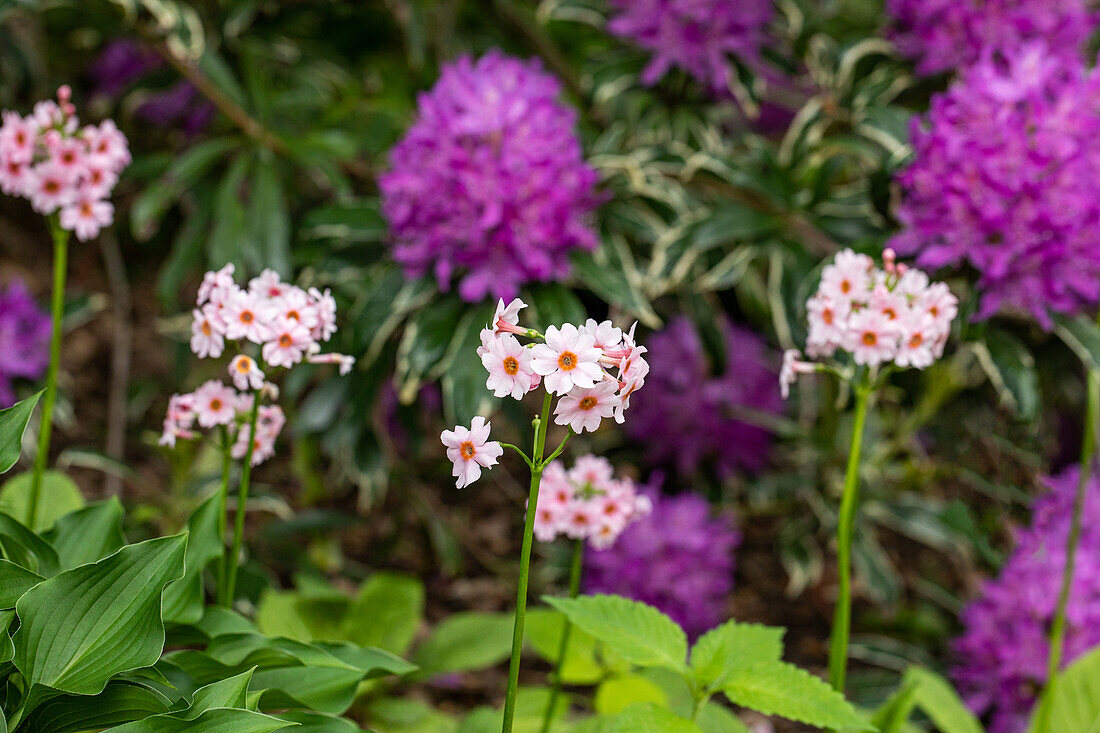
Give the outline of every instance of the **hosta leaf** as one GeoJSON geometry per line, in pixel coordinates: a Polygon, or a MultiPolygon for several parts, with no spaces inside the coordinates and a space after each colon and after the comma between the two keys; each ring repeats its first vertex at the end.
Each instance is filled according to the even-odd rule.
{"type": "Polygon", "coordinates": [[[50,544],[33,533],[17,520],[6,513],[0,512],[0,548],[5,558],[27,569],[32,570],[45,577],[51,576],[58,571],[59,559],[55,550],[50,544]]]}
{"type": "Polygon", "coordinates": [[[203,574],[209,563],[223,555],[223,541],[218,531],[218,494],[214,493],[203,501],[193,512],[187,521],[188,541],[185,562],[185,574],[181,579],[173,582],[165,589],[163,603],[163,618],[166,623],[189,624],[196,623],[203,617],[204,605],[203,574]]]}
{"type": "Polygon", "coordinates": [[[28,590],[43,580],[41,576],[9,561],[0,559],[0,611],[14,608],[17,600],[28,590]]]}
{"type": "Polygon", "coordinates": [[[614,729],[615,733],[701,733],[699,727],[694,723],[676,715],[668,709],[652,703],[636,703],[626,708],[618,717],[614,729]]]}
{"type": "Polygon", "coordinates": [[[102,691],[107,681],[117,673],[154,664],[160,656],[164,641],[164,629],[161,619],[161,593],[166,584],[182,574],[187,536],[175,535],[126,546],[108,558],[64,572],[35,586],[20,598],[16,607],[21,624],[13,639],[16,649],[15,663],[29,685],[46,687],[75,694],[93,695],[102,691]]]}
{"type": "Polygon", "coordinates": [[[418,578],[390,573],[375,573],[365,582],[347,610],[341,625],[341,638],[359,645],[379,648],[398,654],[404,654],[408,649],[422,621],[424,604],[424,585],[418,578]]]}
{"type": "Polygon", "coordinates": [[[262,713],[242,709],[214,708],[203,713],[195,719],[189,720],[169,715],[160,715],[108,729],[102,733],[196,733],[200,731],[204,733],[265,733],[294,727],[294,724],[262,713]]]}
{"type": "Polygon", "coordinates": [[[151,689],[133,684],[111,681],[99,695],[91,696],[64,695],[52,697],[38,707],[25,723],[26,729],[64,733],[105,728],[163,713],[169,710],[171,701],[151,689]]]}
{"type": "Polygon", "coordinates": [[[468,612],[455,614],[446,618],[434,628],[431,634],[416,651],[412,660],[427,674],[473,670],[491,667],[508,658],[511,650],[513,627],[512,615],[468,612]]]}
{"type": "Polygon", "coordinates": [[[359,726],[344,718],[311,711],[288,711],[279,713],[278,717],[282,720],[298,724],[293,729],[295,733],[361,733],[359,726]]]}
{"type": "Polygon", "coordinates": [[[796,721],[826,728],[842,729],[875,730],[841,694],[819,678],[793,665],[773,662],[763,662],[757,665],[737,669],[727,680],[721,691],[734,703],[768,715],[777,715],[796,721]]]}
{"type": "Polygon", "coordinates": [[[123,508],[117,497],[93,504],[59,518],[52,529],[42,536],[56,549],[60,563],[60,569],[64,570],[101,559],[115,552],[126,544],[122,530],[123,508]]]}
{"type": "Polygon", "coordinates": [[[9,661],[14,657],[14,648],[9,633],[10,627],[15,615],[14,610],[5,610],[0,612],[0,665],[9,661]]]}
{"type": "Polygon", "coordinates": [[[1035,705],[1029,733],[1056,733],[1067,732],[1095,733],[1100,730],[1100,646],[1096,648],[1076,660],[1056,677],[1049,689],[1047,724],[1045,730],[1040,724],[1040,712],[1043,705],[1035,705]]]}
{"type": "Polygon", "coordinates": [[[21,448],[22,437],[34,409],[42,393],[41,391],[7,408],[0,410],[0,475],[11,469],[19,459],[21,448]]]}
{"type": "Polygon", "coordinates": [[[698,680],[705,686],[717,688],[723,686],[725,680],[738,669],[763,662],[780,662],[783,650],[783,636],[786,629],[731,621],[708,632],[698,639],[691,651],[691,665],[698,680]]]}
{"type": "Polygon", "coordinates": [[[597,595],[572,599],[549,597],[544,598],[545,602],[565,614],[573,624],[601,642],[628,662],[640,666],[661,666],[686,673],[687,639],[682,629],[667,616],[651,606],[617,596],[597,595]]]}
{"type": "MultiPolygon", "coordinates": [[[[965,705],[948,681],[926,669],[918,667],[908,667],[901,682],[903,687],[912,686],[914,690],[914,701],[942,733],[983,733],[983,729],[978,720],[965,705]]],[[[1096,685],[1094,692],[1100,695],[1100,685],[1096,685]]],[[[1074,728],[1058,728],[1068,731],[1074,728]]],[[[1096,671],[1100,673],[1100,665],[1096,671]]]]}
{"type": "MultiPolygon", "coordinates": [[[[64,473],[50,470],[43,473],[41,481],[39,502],[36,512],[34,531],[39,532],[50,527],[61,517],[84,506],[84,499],[75,483],[64,473]]],[[[15,476],[4,483],[0,491],[0,512],[4,512],[25,522],[29,511],[29,500],[33,478],[30,471],[15,476]]]]}

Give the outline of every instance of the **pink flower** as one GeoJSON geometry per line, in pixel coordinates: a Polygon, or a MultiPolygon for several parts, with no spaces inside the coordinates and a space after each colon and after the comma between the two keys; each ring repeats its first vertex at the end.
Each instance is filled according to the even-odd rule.
{"type": "Polygon", "coordinates": [[[528,306],[521,299],[515,298],[509,304],[505,305],[503,299],[499,299],[493,318],[493,328],[496,333],[512,333],[521,335],[526,334],[527,330],[518,327],[519,311],[528,306]]]}
{"type": "Polygon", "coordinates": [[[238,289],[233,278],[235,267],[232,263],[228,263],[219,270],[205,273],[203,280],[198,289],[197,305],[201,306],[209,301],[215,302],[219,306],[228,301],[230,295],[238,289]]]}
{"type": "Polygon", "coordinates": [[[531,365],[531,350],[523,347],[514,335],[503,334],[484,343],[485,351],[481,358],[483,365],[489,373],[486,385],[498,398],[509,396],[518,401],[538,383],[538,375],[534,374],[531,365]]]}
{"type": "Polygon", "coordinates": [[[922,369],[931,365],[937,357],[935,352],[938,335],[935,330],[935,323],[930,315],[917,311],[908,313],[900,327],[901,337],[894,363],[901,367],[912,367],[922,369]]]}
{"type": "Polygon", "coordinates": [[[818,292],[836,302],[865,298],[873,283],[871,275],[875,263],[870,257],[846,249],[837,253],[833,263],[823,269],[818,292]]]}
{"type": "Polygon", "coordinates": [[[328,341],[337,330],[336,321],[337,304],[329,289],[322,292],[315,288],[310,288],[308,293],[313,302],[317,318],[317,325],[313,328],[312,338],[317,341],[328,341]]]}
{"type": "Polygon", "coordinates": [[[790,388],[795,382],[799,374],[812,373],[816,368],[812,362],[802,361],[800,352],[795,349],[789,349],[784,352],[780,376],[780,388],[783,399],[788,399],[790,388]]]}
{"type": "Polygon", "coordinates": [[[249,281],[249,290],[258,297],[272,299],[282,297],[295,287],[291,284],[284,283],[277,271],[267,268],[262,271],[260,275],[249,281]]]}
{"type": "Polygon", "coordinates": [[[589,318],[579,330],[582,334],[592,335],[596,347],[604,351],[612,351],[620,348],[623,340],[622,330],[614,326],[609,319],[598,324],[594,319],[589,318]]]}
{"type": "MultiPolygon", "coordinates": [[[[355,357],[338,353],[310,353],[307,357],[308,362],[314,364],[338,364],[339,375],[343,376],[349,373],[354,366],[356,361],[355,357]]],[[[314,342],[308,351],[313,352],[320,348],[319,345],[314,342]]]]}
{"type": "Polygon", "coordinates": [[[55,165],[60,172],[65,176],[68,183],[74,185],[78,183],[80,179],[86,176],[86,147],[83,141],[76,139],[70,138],[61,140],[48,150],[48,160],[55,165]]]}
{"type": "Polygon", "coordinates": [[[588,454],[577,458],[573,466],[568,472],[568,479],[574,483],[581,486],[588,484],[597,487],[601,487],[611,483],[614,479],[614,468],[607,459],[588,454]]]}
{"type": "MultiPolygon", "coordinates": [[[[258,344],[262,344],[272,338],[272,327],[270,322],[272,310],[268,302],[247,291],[237,290],[229,295],[225,302],[222,313],[226,325],[225,332],[226,338],[235,340],[244,338],[258,344]]],[[[271,363],[265,355],[264,359],[271,363]]]]}
{"type": "Polygon", "coordinates": [[[597,525],[597,518],[593,509],[587,501],[575,501],[566,511],[562,521],[564,535],[574,539],[585,539],[597,525]]]}
{"type": "Polygon", "coordinates": [[[534,347],[532,358],[532,371],[544,377],[547,390],[554,394],[565,394],[575,387],[592,388],[604,375],[598,363],[602,353],[595,345],[594,336],[583,334],[573,324],[566,324],[559,328],[551,326],[546,329],[545,342],[534,347]]]}
{"type": "Polygon", "coordinates": [[[86,126],[83,131],[91,159],[98,164],[103,165],[117,173],[130,164],[131,156],[126,137],[117,127],[113,120],[107,119],[98,126],[86,126]]]}
{"type": "Polygon", "coordinates": [[[626,356],[621,359],[619,366],[619,376],[620,388],[618,394],[621,403],[615,408],[614,417],[617,423],[622,424],[625,420],[625,412],[629,407],[631,396],[644,386],[645,378],[650,370],[650,364],[641,356],[648,350],[644,347],[632,347],[626,356]]]}
{"type": "Polygon", "coordinates": [[[310,348],[314,342],[309,329],[299,321],[284,317],[279,317],[271,330],[270,340],[262,346],[262,354],[264,361],[271,366],[291,367],[301,361],[304,355],[310,348]]]}
{"type": "Polygon", "coordinates": [[[194,393],[194,409],[199,425],[205,428],[209,428],[219,425],[228,425],[233,421],[236,415],[238,402],[238,394],[231,388],[218,380],[210,380],[201,385],[194,393]]]}
{"type": "Polygon", "coordinates": [[[30,171],[27,187],[32,206],[37,212],[46,215],[52,214],[58,209],[71,203],[75,199],[76,191],[74,186],[67,180],[65,171],[59,169],[56,164],[46,162],[34,166],[30,171]]]}
{"type": "Polygon", "coordinates": [[[263,387],[265,377],[253,358],[246,355],[239,354],[232,359],[229,365],[228,370],[236,388],[243,391],[249,389],[258,390],[263,387]]]}
{"type": "Polygon", "coordinates": [[[613,416],[617,407],[621,406],[621,400],[616,394],[618,386],[614,380],[606,380],[600,382],[591,388],[575,387],[559,400],[554,412],[556,425],[568,425],[574,432],[579,433],[585,430],[594,431],[598,428],[602,419],[613,416]]]}
{"type": "Polygon", "coordinates": [[[280,316],[297,321],[312,332],[320,326],[320,318],[316,304],[310,299],[306,292],[296,287],[289,287],[284,290],[282,294],[271,299],[273,312],[280,316]]]}
{"type": "Polygon", "coordinates": [[[447,456],[454,463],[452,476],[457,477],[456,487],[461,489],[480,478],[483,467],[489,468],[496,464],[498,458],[503,454],[503,449],[497,441],[488,441],[491,424],[486,422],[483,417],[478,416],[473,419],[469,429],[457,425],[454,430],[446,430],[441,433],[441,441],[447,448],[447,456]]]}
{"type": "Polygon", "coordinates": [[[109,197],[118,181],[118,175],[110,169],[98,164],[89,162],[85,169],[83,178],[80,185],[81,193],[93,199],[105,199],[109,197]]]}
{"type": "Polygon", "coordinates": [[[807,302],[809,330],[807,337],[807,350],[816,357],[829,357],[845,339],[847,322],[851,310],[851,300],[847,299],[836,300],[826,295],[819,293],[807,302]]]}
{"type": "Polygon", "coordinates": [[[875,366],[892,360],[898,351],[898,326],[886,313],[869,309],[864,309],[852,315],[849,321],[849,343],[842,345],[852,353],[855,363],[870,366],[875,366]]]}
{"type": "Polygon", "coordinates": [[[28,164],[33,160],[35,143],[38,135],[38,129],[31,119],[24,120],[19,114],[5,110],[2,114],[0,128],[0,161],[28,164]]]}
{"type": "Polygon", "coordinates": [[[224,350],[224,326],[216,315],[216,309],[208,303],[201,309],[193,309],[192,337],[190,342],[191,350],[200,358],[219,358],[224,350]]]}
{"type": "Polygon", "coordinates": [[[86,195],[82,195],[75,202],[60,209],[59,223],[63,229],[73,232],[79,241],[87,241],[96,237],[102,229],[108,226],[113,222],[114,210],[113,205],[107,201],[92,198],[86,195]]]}
{"type": "Polygon", "coordinates": [[[3,162],[0,156],[0,192],[10,195],[17,195],[21,196],[25,194],[32,179],[29,164],[12,161],[3,162]]]}
{"type": "Polygon", "coordinates": [[[190,394],[183,395],[173,394],[170,398],[168,407],[163,424],[163,432],[158,444],[171,448],[175,447],[177,439],[192,439],[194,435],[191,429],[195,420],[194,403],[194,396],[190,394]]]}

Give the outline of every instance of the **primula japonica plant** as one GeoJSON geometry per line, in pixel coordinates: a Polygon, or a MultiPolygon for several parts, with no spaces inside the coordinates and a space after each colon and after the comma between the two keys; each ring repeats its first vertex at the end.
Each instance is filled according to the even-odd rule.
{"type": "Polygon", "coordinates": [[[233,280],[234,265],[228,264],[220,270],[207,272],[199,289],[192,325],[191,350],[200,358],[216,359],[235,351],[226,368],[233,386],[218,380],[208,380],[193,392],[171,396],[159,443],[173,448],[178,440],[198,438],[197,429],[215,430],[223,461],[219,496],[219,534],[225,537],[231,462],[238,459],[242,464],[231,551],[219,574],[218,591],[220,604],[230,607],[235,599],[236,582],[252,468],[274,455],[275,443],[287,419],[278,404],[262,405],[264,399],[278,400],[279,389],[268,379],[301,363],[337,364],[343,376],[354,366],[354,358],[336,353],[322,353],[320,344],[329,340],[336,331],[336,302],[329,292],[307,291],[283,281],[274,270],[266,270],[242,288],[233,280]]]}
{"type": "MultiPolygon", "coordinates": [[[[643,356],[647,350],[635,342],[633,330],[625,333],[608,321],[546,327],[545,333],[519,326],[519,313],[526,305],[517,298],[507,305],[500,299],[491,326],[482,330],[478,354],[489,374],[486,385],[497,396],[518,399],[543,387],[542,412],[533,419],[533,448],[530,456],[516,446],[489,440],[490,426],[482,416],[474,417],[470,427],[459,426],[440,435],[460,489],[479,479],[483,468],[493,467],[507,446],[519,454],[530,469],[531,479],[522,546],[512,651],[503,720],[503,733],[511,732],[514,718],[527,598],[528,576],[543,474],[560,454],[571,437],[579,432],[595,432],[606,417],[622,423],[632,395],[643,386],[649,367],[643,356]],[[568,433],[550,455],[544,453],[554,397],[559,397],[553,411],[554,423],[568,427],[568,433]]],[[[585,515],[596,527],[579,530],[576,514],[569,529],[574,535],[608,537],[621,530],[620,525],[636,512],[636,504],[625,501],[603,503],[603,508],[614,505],[613,515],[602,520],[585,515]]],[[[548,522],[541,525],[545,537],[548,530],[548,522]]],[[[574,502],[572,509],[587,509],[574,502]]]]}
{"type": "Polygon", "coordinates": [[[92,239],[113,222],[114,208],[108,200],[122,171],[131,161],[127,140],[112,120],[81,127],[68,85],[57,91],[57,101],[38,101],[30,115],[23,117],[12,111],[2,111],[0,118],[0,192],[28,199],[34,210],[45,217],[53,240],[53,284],[52,288],[50,353],[40,431],[25,519],[29,526],[35,527],[50,445],[54,404],[56,399],[69,238],[72,233],[82,242],[92,239]]]}
{"type": "Polygon", "coordinates": [[[855,413],[837,529],[837,543],[839,587],[833,621],[829,659],[830,681],[837,690],[844,691],[851,617],[851,554],[858,496],[860,455],[868,404],[874,392],[894,370],[909,368],[923,369],[942,356],[958,306],[957,300],[944,283],[930,281],[924,272],[896,263],[892,249],[883,252],[884,268],[878,268],[870,256],[845,250],[837,254],[835,261],[823,269],[818,290],[806,305],[809,319],[806,352],[812,358],[828,361],[805,362],[797,350],[786,351],[780,382],[784,398],[800,373],[826,372],[849,384],[854,395],[855,413]]]}

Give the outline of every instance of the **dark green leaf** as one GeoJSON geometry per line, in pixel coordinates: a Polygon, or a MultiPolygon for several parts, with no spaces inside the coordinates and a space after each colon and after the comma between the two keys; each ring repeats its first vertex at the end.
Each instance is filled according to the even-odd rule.
{"type": "Polygon", "coordinates": [[[50,544],[33,533],[17,520],[6,513],[0,512],[0,548],[5,558],[44,577],[48,577],[58,572],[59,560],[57,553],[50,544]]]}
{"type": "Polygon", "coordinates": [[[64,570],[101,559],[113,553],[125,545],[125,538],[122,532],[123,509],[118,499],[113,497],[106,501],[96,503],[65,515],[59,519],[51,530],[43,535],[57,551],[60,562],[60,569],[64,570]]]}
{"type": "Polygon", "coordinates": [[[184,576],[165,587],[163,599],[163,618],[166,623],[189,624],[197,623],[203,616],[204,604],[203,574],[206,568],[213,560],[222,557],[224,545],[218,529],[219,515],[219,494],[215,492],[201,503],[192,513],[187,522],[188,540],[184,576]]]}
{"type": "Polygon", "coordinates": [[[52,697],[37,708],[24,724],[28,730],[45,731],[52,733],[65,733],[105,728],[167,712],[172,702],[162,695],[148,688],[128,683],[111,681],[99,695],[87,696],[63,695],[52,697]]]}
{"type": "Polygon", "coordinates": [[[41,391],[7,408],[0,410],[0,474],[4,473],[11,469],[18,460],[21,449],[22,437],[34,409],[43,392],[41,391]]]}
{"type": "Polygon", "coordinates": [[[28,590],[43,580],[41,576],[7,560],[0,559],[0,610],[6,610],[14,608],[17,600],[28,590]]]}

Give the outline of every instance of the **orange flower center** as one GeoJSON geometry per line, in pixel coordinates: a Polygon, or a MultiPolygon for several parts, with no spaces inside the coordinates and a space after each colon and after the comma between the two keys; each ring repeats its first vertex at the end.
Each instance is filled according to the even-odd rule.
{"type": "Polygon", "coordinates": [[[824,322],[828,325],[832,325],[834,321],[834,315],[832,309],[825,309],[822,313],[822,317],[824,322]]]}
{"type": "Polygon", "coordinates": [[[508,356],[503,361],[503,367],[506,374],[513,376],[518,373],[519,365],[518,360],[512,356],[508,356]]]}
{"type": "Polygon", "coordinates": [[[60,185],[58,181],[52,180],[47,180],[44,184],[44,188],[47,193],[57,193],[60,189],[60,185]]]}
{"type": "Polygon", "coordinates": [[[240,315],[240,322],[247,324],[251,324],[254,320],[254,314],[250,311],[243,311],[240,315]]]}
{"type": "Polygon", "coordinates": [[[223,405],[222,400],[218,398],[211,399],[210,405],[210,409],[216,411],[221,409],[223,405]]]}
{"type": "Polygon", "coordinates": [[[85,217],[91,217],[93,213],[91,206],[89,203],[86,202],[81,204],[80,211],[81,215],[85,217]]]}
{"type": "Polygon", "coordinates": [[[909,342],[909,348],[916,348],[920,346],[923,342],[923,336],[919,333],[914,333],[909,342]]]}
{"type": "Polygon", "coordinates": [[[204,320],[202,324],[201,329],[202,333],[207,336],[211,335],[212,331],[211,327],[208,321],[204,320]]]}
{"type": "Polygon", "coordinates": [[[586,411],[590,410],[596,406],[597,402],[596,398],[590,396],[586,396],[579,401],[579,408],[586,411]]]}
{"type": "Polygon", "coordinates": [[[293,319],[300,322],[301,318],[299,312],[296,310],[292,310],[287,312],[286,316],[291,319],[293,319]]]}
{"type": "Polygon", "coordinates": [[[476,452],[476,449],[471,441],[466,441],[460,444],[460,454],[464,459],[469,460],[473,458],[476,452]]]}
{"type": "Polygon", "coordinates": [[[292,338],[287,334],[281,334],[278,340],[280,347],[287,348],[291,346],[293,342],[292,338]]]}
{"type": "Polygon", "coordinates": [[[862,343],[867,346],[873,346],[877,344],[877,335],[872,332],[865,332],[862,337],[862,343]]]}
{"type": "Polygon", "coordinates": [[[841,282],[840,288],[842,292],[846,294],[850,292],[852,286],[850,282],[845,280],[841,282]]]}
{"type": "Polygon", "coordinates": [[[883,312],[891,321],[897,318],[897,314],[895,310],[891,307],[886,307],[883,312]]]}
{"type": "Polygon", "coordinates": [[[575,368],[577,363],[577,358],[575,354],[569,351],[565,351],[560,354],[558,362],[559,366],[562,370],[569,371],[575,368]]]}
{"type": "Polygon", "coordinates": [[[237,368],[239,372],[244,373],[248,373],[251,369],[251,360],[247,358],[244,358],[237,361],[237,368]]]}

